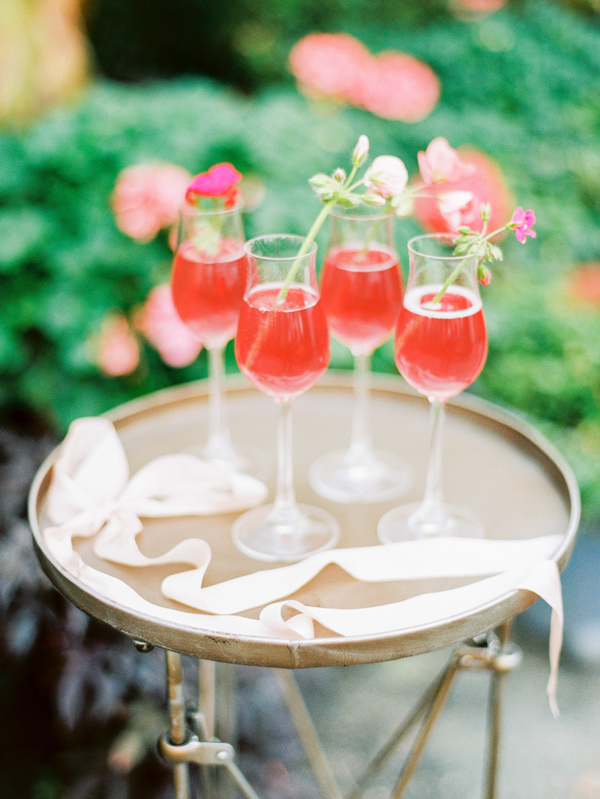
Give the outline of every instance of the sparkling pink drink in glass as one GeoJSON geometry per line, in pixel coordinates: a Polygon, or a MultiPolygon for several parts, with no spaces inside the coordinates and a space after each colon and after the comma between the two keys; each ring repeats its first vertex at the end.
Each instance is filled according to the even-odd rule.
{"type": "Polygon", "coordinates": [[[296,502],[293,484],[291,409],[293,399],[310,388],[326,370],[329,362],[329,335],[316,277],[316,245],[313,240],[298,236],[278,234],[256,237],[245,244],[248,261],[248,279],[235,341],[235,352],[239,368],[257,388],[274,399],[279,407],[277,485],[273,504],[252,509],[236,519],[232,531],[234,543],[246,555],[265,561],[294,561],[334,546],[339,536],[339,525],[333,516],[320,508],[296,502]]]}
{"type": "Polygon", "coordinates": [[[429,454],[423,501],[396,507],[383,516],[378,525],[378,536],[383,543],[391,543],[406,539],[442,536],[480,537],[484,532],[479,520],[468,507],[448,504],[443,500],[442,481],[442,430],[446,401],[460,393],[473,383],[483,368],[487,354],[487,336],[477,278],[478,256],[455,254],[454,237],[447,234],[433,234],[414,237],[408,244],[410,269],[408,282],[394,337],[394,357],[400,373],[421,394],[429,399],[431,419],[429,454]]]}
{"type": "Polygon", "coordinates": [[[410,470],[402,457],[373,445],[369,425],[369,402],[370,359],[373,352],[391,336],[402,303],[403,284],[398,255],[393,245],[393,213],[365,207],[331,214],[331,242],[322,267],[321,293],[331,336],[350,349],[354,359],[354,390],[350,442],[347,449],[323,454],[312,465],[309,471],[309,480],[315,491],[327,498],[341,503],[382,501],[401,494],[410,482],[410,470]]]}

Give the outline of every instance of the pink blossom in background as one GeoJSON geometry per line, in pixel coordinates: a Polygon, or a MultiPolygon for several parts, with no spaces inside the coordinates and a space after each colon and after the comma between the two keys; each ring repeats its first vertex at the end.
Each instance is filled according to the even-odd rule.
{"type": "Polygon", "coordinates": [[[440,96],[440,83],[432,69],[425,63],[405,53],[389,51],[374,55],[358,40],[349,34],[312,33],[299,40],[290,52],[289,65],[301,91],[312,97],[329,97],[365,109],[382,118],[413,122],[423,119],[433,110],[440,96]]]}
{"type": "Polygon", "coordinates": [[[138,341],[128,322],[122,314],[116,312],[105,319],[102,326],[98,345],[97,360],[98,365],[105,374],[112,377],[127,375],[135,370],[139,362],[140,354],[138,341]]]}
{"type": "Polygon", "coordinates": [[[152,240],[160,230],[171,227],[177,220],[179,208],[184,199],[187,188],[192,178],[188,171],[178,166],[167,163],[149,163],[134,165],[123,170],[118,177],[111,198],[111,202],[117,226],[124,234],[139,242],[146,242],[152,240]]]}
{"type": "Polygon", "coordinates": [[[361,106],[379,117],[413,123],[421,120],[429,115],[437,103],[440,95],[440,82],[433,70],[425,63],[407,54],[391,51],[387,51],[372,57],[369,68],[364,77],[361,106]]]}
{"type": "Polygon", "coordinates": [[[458,227],[465,225],[476,231],[481,231],[483,223],[480,214],[480,204],[485,203],[491,204],[491,215],[487,229],[494,230],[503,227],[511,217],[514,202],[500,167],[486,154],[478,150],[461,148],[459,152],[461,161],[468,167],[459,179],[429,185],[428,195],[415,198],[414,214],[417,222],[428,232],[457,232],[458,227]],[[450,214],[450,219],[441,212],[438,196],[458,192],[470,192],[473,196],[471,202],[461,208],[459,213],[450,214]]]}
{"type": "Polygon", "coordinates": [[[156,349],[165,363],[173,367],[182,367],[188,365],[194,361],[203,347],[181,320],[177,314],[172,300],[171,289],[167,283],[156,287],[151,291],[142,307],[137,313],[135,319],[135,326],[156,349]]]}
{"type": "Polygon", "coordinates": [[[299,40],[290,51],[289,60],[290,69],[302,91],[310,96],[331,97],[347,101],[355,105],[359,105],[362,97],[363,76],[370,63],[372,57],[368,49],[359,41],[349,34],[339,33],[312,33],[299,40]]]}
{"type": "Polygon", "coordinates": [[[459,180],[470,167],[462,163],[457,151],[453,149],[444,137],[435,137],[424,151],[420,151],[417,156],[421,178],[426,185],[448,181],[459,180]]]}
{"type": "Polygon", "coordinates": [[[566,282],[567,296],[576,303],[589,306],[597,312],[600,307],[600,262],[578,263],[573,270],[567,275],[566,282]]]}
{"type": "Polygon", "coordinates": [[[507,4],[508,0],[451,0],[450,4],[450,8],[459,14],[463,13],[472,14],[478,16],[485,16],[501,9],[507,4]]]}

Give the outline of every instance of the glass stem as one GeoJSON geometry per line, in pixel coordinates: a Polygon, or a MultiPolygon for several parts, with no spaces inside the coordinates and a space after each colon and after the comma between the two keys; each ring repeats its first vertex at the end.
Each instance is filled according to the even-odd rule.
{"type": "Polygon", "coordinates": [[[279,519],[283,521],[298,513],[293,485],[292,436],[292,416],[291,401],[280,402],[278,426],[278,434],[277,481],[276,494],[272,513],[279,519]]]}
{"type": "Polygon", "coordinates": [[[224,365],[223,360],[223,348],[218,346],[207,348],[209,359],[209,423],[208,440],[205,450],[207,457],[217,460],[233,461],[234,457],[229,431],[226,421],[223,392],[224,365]]]}
{"type": "Polygon", "coordinates": [[[359,354],[354,356],[354,406],[350,447],[347,453],[346,459],[351,462],[364,462],[365,458],[371,451],[371,442],[368,419],[370,363],[370,354],[359,354]]]}
{"type": "Polygon", "coordinates": [[[444,519],[443,497],[441,480],[442,462],[442,433],[444,420],[445,402],[430,398],[431,416],[430,447],[424,499],[418,513],[420,521],[442,526],[444,519]]]}

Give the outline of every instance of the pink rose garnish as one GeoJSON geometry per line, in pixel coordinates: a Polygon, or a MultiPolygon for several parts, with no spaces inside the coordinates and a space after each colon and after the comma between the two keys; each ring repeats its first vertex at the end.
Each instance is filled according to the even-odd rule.
{"type": "Polygon", "coordinates": [[[135,326],[157,350],[165,363],[173,367],[182,367],[188,365],[194,361],[203,347],[180,319],[173,304],[170,285],[164,284],[156,287],[151,291],[142,307],[137,313],[134,320],[135,326]]]}
{"type": "Polygon", "coordinates": [[[118,312],[107,317],[104,321],[101,329],[97,355],[97,363],[101,370],[109,376],[114,377],[126,375],[134,371],[139,363],[140,353],[137,339],[125,317],[118,312]]]}
{"type": "Polygon", "coordinates": [[[384,198],[397,197],[403,193],[408,181],[408,172],[402,160],[394,156],[378,156],[365,173],[363,181],[369,192],[377,194],[384,198]]]}
{"type": "Polygon", "coordinates": [[[445,138],[437,137],[432,140],[424,152],[420,151],[417,155],[420,174],[424,183],[428,185],[441,182],[459,180],[469,167],[462,162],[457,151],[453,149],[445,138]]]}
{"type": "Polygon", "coordinates": [[[520,206],[514,212],[512,217],[508,225],[509,229],[514,230],[516,237],[521,243],[525,243],[526,235],[535,238],[537,234],[532,228],[536,221],[534,212],[531,210],[524,211],[520,206]]]}
{"type": "Polygon", "coordinates": [[[223,198],[226,209],[233,206],[239,197],[239,190],[236,186],[242,181],[242,175],[233,165],[227,162],[223,162],[212,166],[208,171],[196,175],[187,188],[185,197],[189,203],[196,204],[198,197],[223,198]]]}
{"type": "Polygon", "coordinates": [[[379,117],[411,123],[417,122],[428,116],[436,105],[440,95],[440,82],[431,68],[425,63],[405,53],[390,51],[385,51],[373,57],[363,77],[362,97],[359,105],[379,117]]]}
{"type": "Polygon", "coordinates": [[[187,170],[169,163],[137,164],[125,169],[118,176],[111,198],[111,203],[117,226],[124,234],[139,242],[151,241],[160,230],[170,228],[177,220],[179,208],[184,199],[191,176],[187,170]]]}

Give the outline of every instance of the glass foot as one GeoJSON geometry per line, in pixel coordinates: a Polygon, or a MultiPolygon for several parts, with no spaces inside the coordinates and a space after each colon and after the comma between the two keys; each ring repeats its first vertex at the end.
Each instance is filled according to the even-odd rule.
{"type": "Polygon", "coordinates": [[[383,544],[394,543],[401,541],[445,536],[450,537],[479,538],[483,537],[484,529],[482,524],[478,518],[468,510],[454,505],[444,505],[442,512],[435,517],[430,513],[423,513],[423,503],[412,503],[394,508],[383,515],[378,524],[377,531],[379,539],[383,544]]]}
{"type": "Polygon", "coordinates": [[[254,477],[264,482],[270,475],[272,471],[272,458],[262,448],[244,444],[239,444],[222,447],[209,443],[190,447],[185,451],[198,457],[229,468],[236,472],[254,477]]]}
{"type": "Polygon", "coordinates": [[[342,503],[359,502],[366,503],[384,501],[398,496],[405,492],[411,483],[411,470],[404,461],[391,453],[376,451],[361,460],[349,457],[348,451],[338,451],[324,455],[312,464],[309,470],[309,481],[314,490],[323,497],[342,503]]]}
{"type": "Polygon", "coordinates": [[[338,523],[332,515],[319,508],[301,504],[286,513],[275,512],[275,507],[271,505],[262,506],[246,512],[236,519],[232,528],[232,535],[234,543],[240,551],[253,558],[264,561],[277,562],[296,561],[321,551],[334,547],[339,538],[340,531],[338,523]]]}

